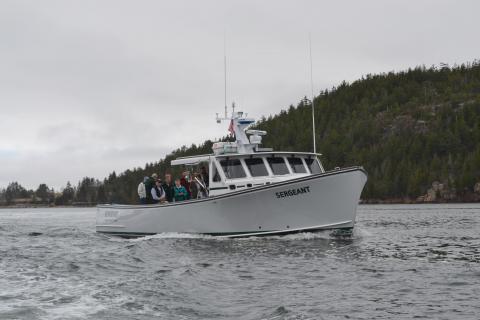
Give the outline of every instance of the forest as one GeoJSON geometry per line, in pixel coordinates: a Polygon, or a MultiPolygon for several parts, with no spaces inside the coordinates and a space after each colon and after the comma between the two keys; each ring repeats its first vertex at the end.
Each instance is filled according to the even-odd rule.
{"type": "MultiPolygon", "coordinates": [[[[317,148],[325,169],[361,165],[368,171],[369,179],[362,195],[363,202],[422,202],[427,201],[444,202],[480,201],[480,60],[469,63],[451,66],[444,64],[429,67],[421,66],[403,71],[364,76],[351,83],[343,82],[332,88],[321,91],[314,99],[317,148]]],[[[75,185],[68,183],[62,190],[56,191],[42,183],[36,190],[26,190],[17,182],[13,182],[0,191],[0,204],[9,205],[23,203],[32,203],[56,205],[93,205],[97,203],[137,203],[136,188],[143,177],[156,173],[175,172],[170,166],[170,161],[180,156],[211,153],[212,139],[199,145],[182,146],[163,158],[139,168],[128,169],[120,173],[113,172],[102,180],[86,177],[75,185]]],[[[261,117],[255,128],[268,131],[262,145],[284,151],[312,151],[311,101],[304,97],[296,104],[283,109],[278,114],[261,117]]],[[[230,137],[218,137],[215,141],[226,140],[230,137]]]]}

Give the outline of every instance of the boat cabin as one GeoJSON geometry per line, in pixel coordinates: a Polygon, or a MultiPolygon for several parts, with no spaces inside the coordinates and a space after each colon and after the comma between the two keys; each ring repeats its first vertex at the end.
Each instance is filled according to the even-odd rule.
{"type": "Polygon", "coordinates": [[[316,154],[312,153],[290,152],[275,152],[271,151],[246,154],[240,153],[227,153],[215,155],[216,154],[179,158],[172,161],[171,165],[198,166],[205,163],[209,170],[209,196],[213,196],[244,189],[266,185],[273,183],[297,178],[313,174],[323,173],[324,169],[316,154]]]}

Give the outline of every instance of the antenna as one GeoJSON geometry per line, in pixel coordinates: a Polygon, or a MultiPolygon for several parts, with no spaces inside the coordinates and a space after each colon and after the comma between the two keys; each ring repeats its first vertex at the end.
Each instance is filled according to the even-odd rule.
{"type": "Polygon", "coordinates": [[[227,118],[227,67],[226,48],[226,32],[224,32],[224,102],[225,114],[225,118],[227,118]]]}
{"type": "Polygon", "coordinates": [[[313,145],[313,153],[316,153],[316,147],[315,126],[315,114],[314,99],[313,78],[313,73],[312,52],[311,39],[311,35],[309,32],[309,46],[310,66],[310,72],[311,92],[312,113],[312,125],[313,145]]]}

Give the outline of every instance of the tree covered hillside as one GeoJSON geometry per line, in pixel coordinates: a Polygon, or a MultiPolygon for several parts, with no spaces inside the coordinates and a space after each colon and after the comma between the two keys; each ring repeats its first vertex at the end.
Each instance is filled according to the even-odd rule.
{"type": "MultiPolygon", "coordinates": [[[[315,100],[315,108],[317,150],[323,154],[322,159],[326,168],[363,165],[369,174],[369,180],[362,195],[362,199],[413,198],[425,194],[435,181],[441,182],[443,200],[461,200],[473,193],[476,182],[480,181],[480,63],[451,67],[445,66],[428,68],[420,67],[403,72],[367,76],[350,84],[343,83],[329,91],[323,91],[315,100]]],[[[302,102],[296,107],[292,106],[278,115],[263,119],[257,127],[269,131],[264,143],[278,150],[312,150],[311,123],[311,110],[309,104],[302,102]]]]}

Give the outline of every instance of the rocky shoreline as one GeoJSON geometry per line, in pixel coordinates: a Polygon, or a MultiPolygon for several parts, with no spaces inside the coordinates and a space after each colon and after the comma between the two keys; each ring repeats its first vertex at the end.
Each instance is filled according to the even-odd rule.
{"type": "Polygon", "coordinates": [[[360,203],[363,204],[412,204],[435,203],[471,203],[480,202],[480,181],[475,184],[473,192],[469,190],[466,190],[460,195],[454,187],[449,187],[448,182],[444,182],[434,181],[431,186],[424,195],[422,195],[416,198],[411,198],[407,197],[403,198],[371,199],[362,199],[360,203]]]}

